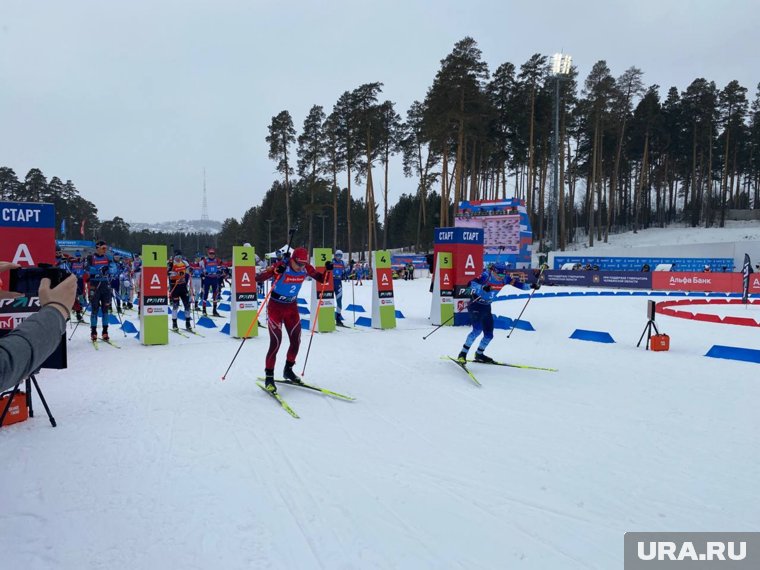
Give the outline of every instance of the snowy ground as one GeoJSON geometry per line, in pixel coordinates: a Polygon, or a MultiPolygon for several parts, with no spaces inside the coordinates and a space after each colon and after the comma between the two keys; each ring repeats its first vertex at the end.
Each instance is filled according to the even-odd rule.
{"type": "MultiPolygon", "coordinates": [[[[59,425],[51,429],[40,405],[35,419],[0,430],[1,567],[27,569],[355,569],[621,568],[625,531],[759,530],[760,365],[703,357],[713,343],[760,349],[760,329],[658,317],[661,328],[671,335],[671,352],[655,353],[634,347],[646,322],[646,297],[533,298],[524,315],[537,332],[499,330],[488,352],[499,360],[559,368],[559,373],[471,365],[484,387],[478,388],[453,364],[438,357],[457,352],[468,330],[445,327],[430,337],[428,280],[396,283],[397,306],[406,316],[394,331],[350,330],[315,336],[305,379],[357,397],[351,404],[285,386],[280,391],[302,418],[293,420],[253,383],[263,370],[266,337],[248,341],[225,382],[219,380],[240,342],[210,330],[204,338],[170,336],[170,346],[149,348],[114,334],[123,349],[92,349],[81,326],[69,346],[69,370],[43,373],[38,378],[59,425]],[[617,344],[598,344],[567,339],[576,327],[610,332],[617,344]]],[[[495,313],[515,318],[525,300],[496,302],[495,313]]],[[[356,302],[370,308],[371,286],[355,287],[356,302]]],[[[744,315],[744,307],[723,307],[719,313],[744,315]]]]}

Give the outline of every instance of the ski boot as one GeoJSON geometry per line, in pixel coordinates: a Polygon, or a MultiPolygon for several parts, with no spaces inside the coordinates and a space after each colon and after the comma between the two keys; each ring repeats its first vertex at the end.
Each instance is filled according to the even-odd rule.
{"type": "Polygon", "coordinates": [[[76,315],[77,321],[78,323],[82,323],[84,321],[83,316],[81,311],[76,311],[76,315]]]}
{"type": "Polygon", "coordinates": [[[284,379],[291,382],[295,384],[303,384],[302,380],[293,370],[294,362],[286,362],[283,373],[284,379]]]}
{"type": "Polygon", "coordinates": [[[193,332],[191,331],[193,331],[191,323],[191,318],[190,320],[189,318],[185,320],[185,330],[193,332]]]}
{"type": "Polygon", "coordinates": [[[106,327],[105,326],[102,330],[101,337],[102,340],[108,342],[110,339],[108,332],[108,328],[106,327]]]}
{"type": "Polygon", "coordinates": [[[206,307],[204,304],[202,311],[202,315],[204,316],[208,316],[207,314],[206,307]]]}
{"type": "Polygon", "coordinates": [[[265,387],[268,392],[274,393],[277,391],[274,379],[273,373],[273,369],[265,369],[265,387]]]}
{"type": "Polygon", "coordinates": [[[95,326],[91,327],[91,340],[92,342],[96,342],[98,337],[97,336],[97,330],[95,326]]]}
{"type": "Polygon", "coordinates": [[[176,332],[180,331],[179,330],[178,326],[177,319],[172,319],[172,330],[176,332]]]}
{"type": "Polygon", "coordinates": [[[215,302],[213,305],[212,312],[212,316],[219,317],[221,317],[217,310],[217,305],[215,302]]]}
{"type": "Polygon", "coordinates": [[[460,352],[457,358],[457,361],[463,364],[467,363],[466,362],[467,356],[467,352],[463,350],[463,351],[460,352]]]}
{"type": "Polygon", "coordinates": [[[492,364],[494,361],[492,358],[482,353],[478,352],[476,352],[474,360],[475,360],[475,362],[492,364]]]}

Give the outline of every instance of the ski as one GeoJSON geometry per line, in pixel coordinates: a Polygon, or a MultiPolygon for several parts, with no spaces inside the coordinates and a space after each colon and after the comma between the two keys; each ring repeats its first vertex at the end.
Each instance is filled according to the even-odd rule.
{"type": "MultiPolygon", "coordinates": [[[[280,379],[275,379],[275,382],[288,385],[304,388],[313,391],[319,392],[327,396],[346,401],[355,401],[357,398],[339,393],[323,388],[305,383],[296,383],[288,380],[280,379]]],[[[265,379],[259,376],[259,380],[263,380],[265,379]]]]}
{"type": "Polygon", "coordinates": [[[176,334],[185,338],[190,338],[188,335],[184,334],[177,329],[169,329],[170,331],[175,333],[176,334]]]}
{"type": "Polygon", "coordinates": [[[472,362],[480,364],[493,365],[526,369],[555,372],[559,370],[555,368],[541,367],[509,363],[502,362],[498,361],[490,362],[479,362],[474,360],[468,359],[467,362],[472,362]]]}
{"type": "Polygon", "coordinates": [[[108,340],[100,339],[100,341],[113,347],[117,349],[121,349],[121,346],[117,344],[110,340],[108,340]]]}
{"type": "Polygon", "coordinates": [[[293,418],[300,418],[296,413],[278,393],[267,390],[263,383],[257,381],[256,384],[265,392],[276,400],[284,410],[290,414],[293,418]]]}
{"type": "Polygon", "coordinates": [[[99,349],[97,341],[91,341],[92,346],[97,350],[99,350],[99,349]]]}
{"type": "Polygon", "coordinates": [[[205,335],[201,335],[203,334],[197,332],[194,330],[184,329],[183,333],[184,332],[186,332],[200,337],[205,338],[205,335]]]}
{"type": "Polygon", "coordinates": [[[449,359],[462,369],[476,385],[480,387],[482,385],[464,363],[461,362],[456,359],[449,356],[445,356],[441,359],[449,359]]]}

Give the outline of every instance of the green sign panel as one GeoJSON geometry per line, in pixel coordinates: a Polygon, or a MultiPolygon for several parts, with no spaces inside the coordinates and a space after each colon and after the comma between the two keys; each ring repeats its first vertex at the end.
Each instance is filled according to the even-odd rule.
{"type": "Polygon", "coordinates": [[[372,328],[388,329],[396,327],[395,305],[391,264],[391,256],[390,251],[384,250],[380,250],[373,253],[373,277],[372,328]]]}
{"type": "MultiPolygon", "coordinates": [[[[331,272],[329,272],[328,280],[324,284],[314,281],[312,291],[311,315],[313,319],[316,314],[320,296],[322,296],[322,301],[317,318],[317,332],[332,332],[336,330],[335,313],[335,297],[334,286],[331,272]]],[[[317,270],[321,272],[326,271],[325,267],[326,261],[332,261],[333,257],[331,248],[314,248],[314,265],[317,270]]]]}
{"type": "Polygon", "coordinates": [[[230,302],[231,306],[230,323],[230,334],[236,338],[250,338],[258,335],[258,325],[256,318],[258,308],[257,291],[255,276],[255,252],[252,246],[233,246],[233,276],[230,302]]]}
{"type": "Polygon", "coordinates": [[[143,345],[161,345],[168,344],[168,287],[167,264],[167,246],[153,246],[145,245],[142,249],[143,264],[141,274],[140,299],[140,339],[143,345]]]}

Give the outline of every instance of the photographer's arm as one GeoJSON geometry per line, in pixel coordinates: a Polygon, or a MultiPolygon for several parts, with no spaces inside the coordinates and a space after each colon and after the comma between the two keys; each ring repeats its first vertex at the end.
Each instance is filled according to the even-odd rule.
{"type": "Polygon", "coordinates": [[[50,289],[50,281],[43,278],[39,292],[41,309],[22,323],[11,333],[0,339],[0,391],[6,390],[34,372],[57,347],[65,331],[66,321],[76,293],[76,277],[70,276],[54,289],[50,289]]]}

